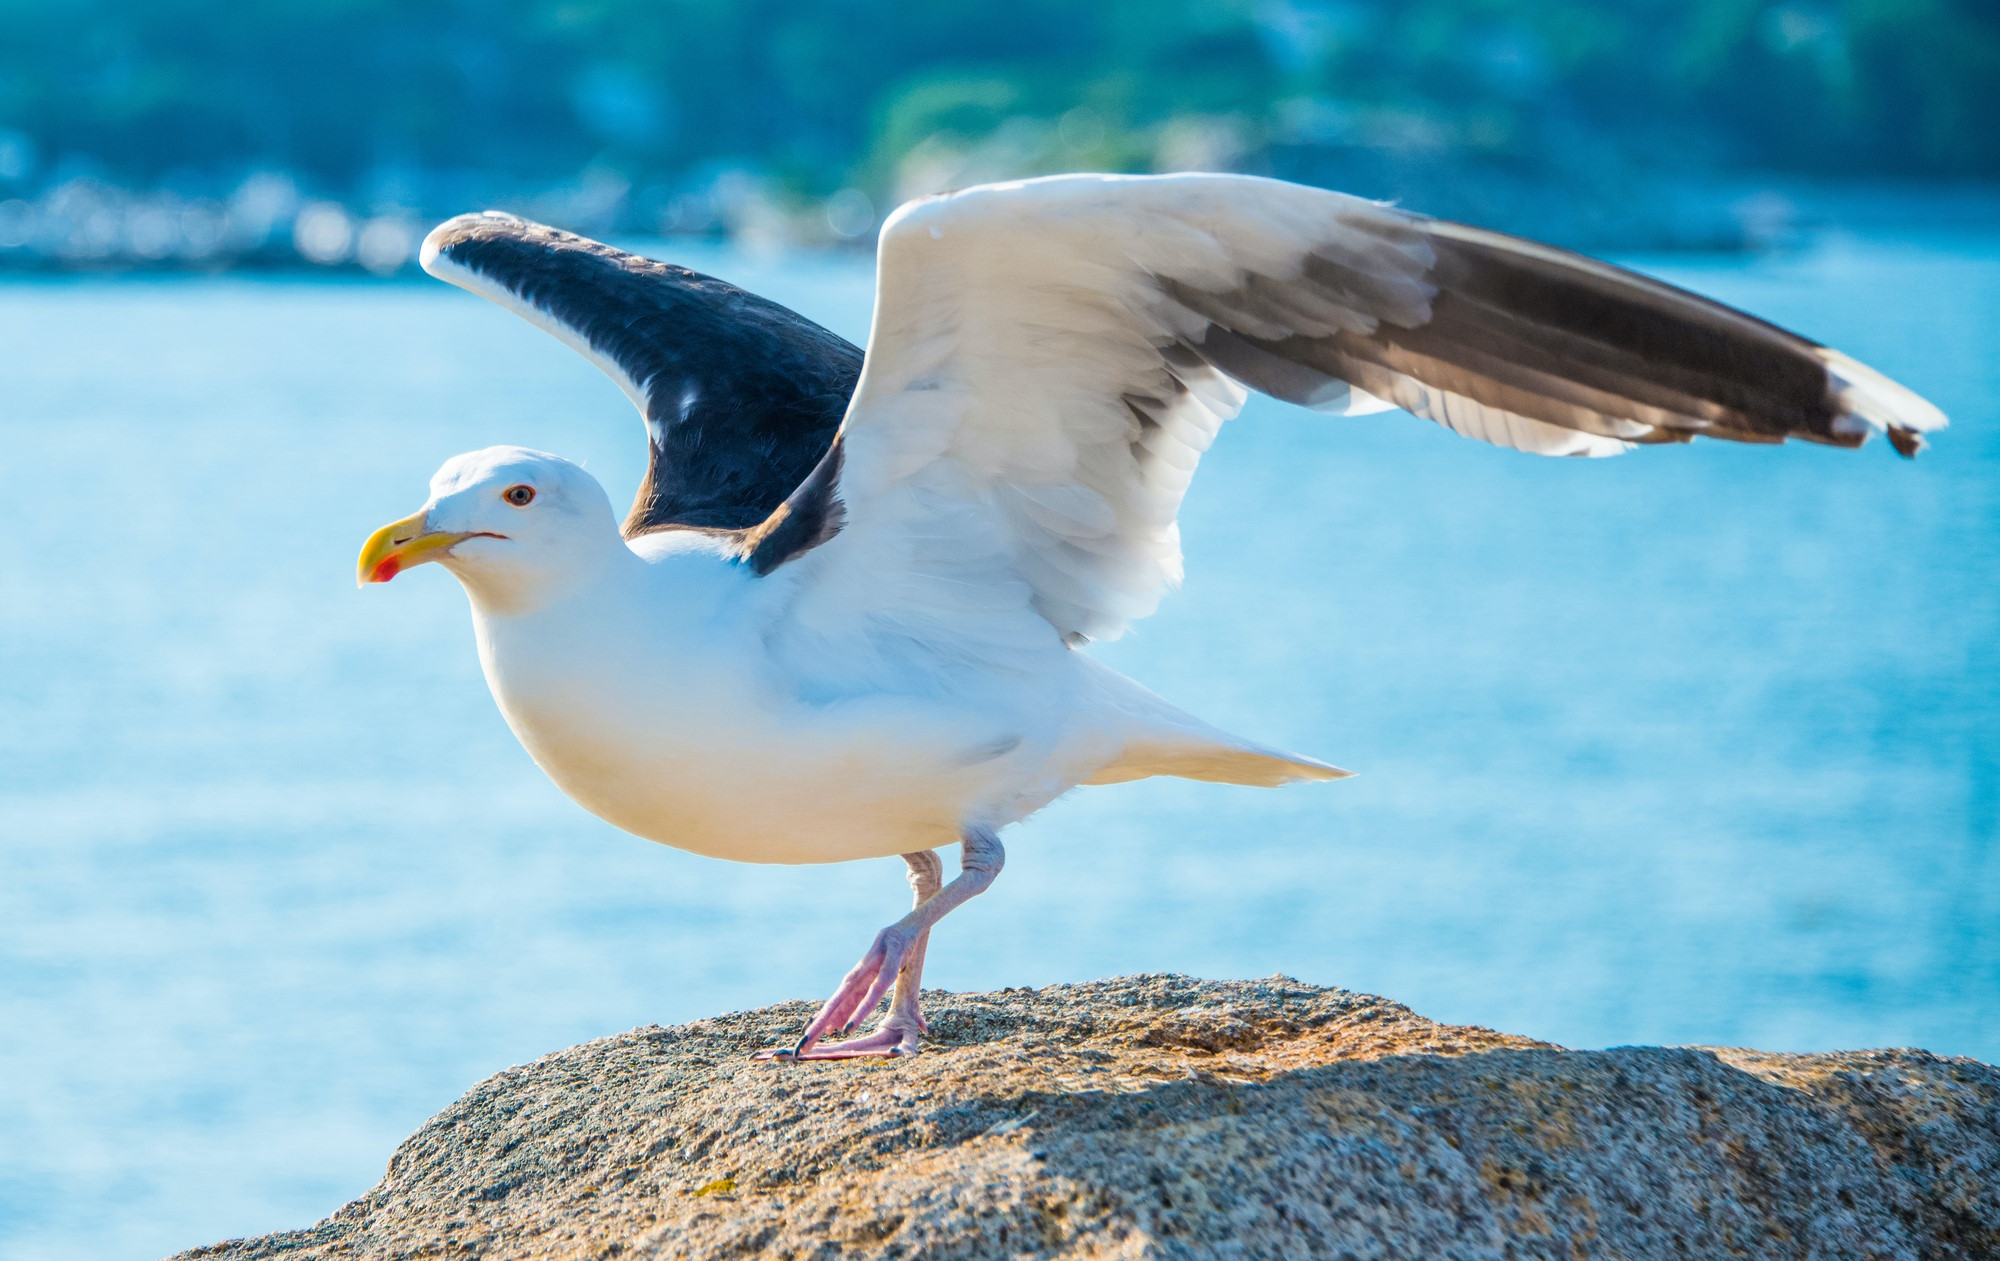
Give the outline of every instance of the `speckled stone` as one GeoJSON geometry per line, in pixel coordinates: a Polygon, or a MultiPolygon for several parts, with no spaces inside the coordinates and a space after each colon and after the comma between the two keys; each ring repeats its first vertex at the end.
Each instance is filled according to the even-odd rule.
{"type": "Polygon", "coordinates": [[[433,1119],[396,1152],[380,1185],[315,1227],[183,1253],[185,1258],[826,1258],[1169,1257],[1320,1258],[2000,1258],[2000,1070],[1911,1050],[1791,1056],[1684,1048],[1573,1051],[1480,1028],[1438,1025],[1389,1000],[1289,981],[1213,982],[1145,975],[1034,991],[925,995],[934,1030],[922,1056],[897,1062],[751,1064],[750,1052],[795,1037],[811,1007],[798,1003],[598,1040],[495,1075],[433,1119]]]}

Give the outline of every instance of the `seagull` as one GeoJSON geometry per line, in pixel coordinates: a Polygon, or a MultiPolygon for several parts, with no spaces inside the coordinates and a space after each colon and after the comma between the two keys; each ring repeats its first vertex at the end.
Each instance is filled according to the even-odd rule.
{"type": "Polygon", "coordinates": [[[1402,410],[1470,438],[1536,455],[1598,457],[1701,438],[1857,447],[1876,434],[1910,457],[1946,417],[1914,392],[1840,353],[1672,285],[1562,250],[1338,193],[1263,178],[1191,173],[1166,176],[1070,175],[982,186],[905,203],[882,226],[868,351],[767,300],[713,278],[502,213],[465,214],[431,231],[420,252],[425,271],[510,309],[587,355],[621,387],[645,418],[649,468],[622,525],[599,482],[559,456],[504,445],[454,457],[433,476],[424,507],[370,536],[357,563],[363,585],[436,560],[466,589],[484,676],[508,725],[551,780],[588,811],[637,836],[719,859],[799,865],[901,855],[915,905],[876,937],[792,1045],[761,1053],[782,1061],[912,1055],[925,1029],[919,986],[929,931],[950,911],[991,886],[1005,857],[998,834],[1074,788],[1162,776],[1258,786],[1343,778],[1340,767],[1222,731],[1100,663],[1086,650],[1148,614],[1183,575],[1176,514],[1202,454],[1254,390],[1324,414],[1402,410]],[[957,843],[960,868],[947,883],[937,849],[957,843]]]}

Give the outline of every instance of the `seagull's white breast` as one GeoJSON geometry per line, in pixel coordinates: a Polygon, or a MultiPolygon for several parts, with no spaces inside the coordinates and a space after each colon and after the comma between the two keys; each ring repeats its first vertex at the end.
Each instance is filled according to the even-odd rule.
{"type": "Polygon", "coordinates": [[[474,611],[482,665],[505,719],[539,766],[579,804],[625,831],[695,853],[741,861],[805,863],[890,855],[954,843],[963,825],[1014,804],[1034,809],[1075,780],[1043,786],[1048,750],[997,709],[913,693],[803,700],[767,654],[746,591],[755,578],[711,556],[684,556],[613,569],[602,581],[550,608],[515,617],[474,611]]]}

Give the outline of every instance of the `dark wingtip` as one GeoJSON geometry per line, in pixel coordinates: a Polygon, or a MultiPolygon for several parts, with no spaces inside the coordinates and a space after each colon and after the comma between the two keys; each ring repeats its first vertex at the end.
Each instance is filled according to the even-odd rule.
{"type": "Polygon", "coordinates": [[[1887,429],[1888,438],[1895,451],[1904,458],[1913,459],[1920,452],[1926,449],[1926,441],[1920,433],[1911,429],[1892,426],[1887,429]]]}
{"type": "Polygon", "coordinates": [[[439,224],[429,235],[454,241],[464,239],[482,228],[505,226],[512,228],[542,226],[507,212],[490,210],[464,213],[453,217],[439,224]]]}
{"type": "Polygon", "coordinates": [[[458,215],[439,224],[426,235],[419,252],[419,263],[426,272],[437,276],[436,260],[441,256],[449,258],[454,248],[480,238],[483,231],[502,227],[513,233],[541,228],[543,226],[505,212],[489,210],[458,215]]]}

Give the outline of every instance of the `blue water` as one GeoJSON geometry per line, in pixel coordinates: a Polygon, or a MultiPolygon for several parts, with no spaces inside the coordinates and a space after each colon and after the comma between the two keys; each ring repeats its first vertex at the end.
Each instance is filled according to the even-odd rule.
{"type": "MultiPolygon", "coordinates": [[[[1273,793],[1162,781],[1079,793],[1012,835],[1005,877],[939,932],[928,979],[959,990],[1171,968],[1220,977],[1284,973],[1394,996],[1424,1012],[1584,1046],[1692,1041],[1798,1049],[1903,1043],[2000,1060],[2000,239],[1854,240],[1779,261],[1654,264],[1654,270],[1843,347],[1928,393],[1957,420],[1930,457],[1699,445],[1598,462],[1541,461],[1472,444],[1400,415],[1336,421],[1259,406],[1222,436],[1186,504],[1187,591],[1104,657],[1210,719],[1361,771],[1353,781],[1273,793]]],[[[622,500],[641,471],[640,426],[612,385],[547,336],[446,287],[217,282],[20,284],[0,296],[0,1256],[129,1259],[315,1220],[374,1182],[397,1141],[474,1081],[506,1065],[639,1024],[825,993],[906,895],[894,860],[823,869],[737,868],[629,839],[581,812],[542,779],[499,721],[477,672],[462,594],[440,569],[356,592],[352,559],[368,530],[421,504],[429,472],[453,452],[506,440],[582,458],[622,500]]],[[[697,258],[860,339],[870,303],[865,264],[697,258]]]]}

